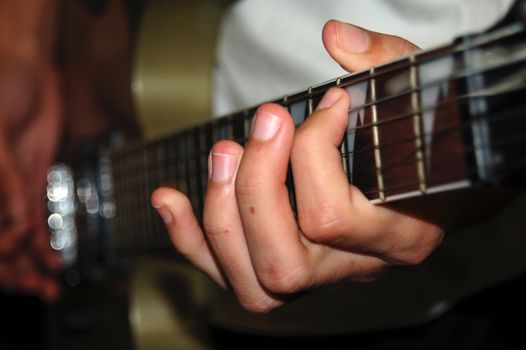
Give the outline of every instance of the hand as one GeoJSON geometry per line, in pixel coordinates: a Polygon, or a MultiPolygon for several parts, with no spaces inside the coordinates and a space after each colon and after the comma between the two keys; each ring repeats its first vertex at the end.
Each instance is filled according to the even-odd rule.
{"type": "MultiPolygon", "coordinates": [[[[48,231],[45,225],[45,204],[44,199],[46,180],[46,173],[55,156],[62,127],[62,112],[58,73],[51,62],[50,52],[44,43],[50,43],[44,38],[34,38],[26,33],[36,33],[32,29],[25,33],[20,23],[16,24],[2,17],[0,48],[0,195],[2,199],[0,207],[0,288],[37,295],[47,299],[54,299],[58,293],[58,287],[53,275],[59,267],[59,260],[50,247],[48,231]],[[39,49],[39,44],[47,48],[43,50],[39,49]]],[[[1,6],[7,6],[17,14],[25,13],[29,15],[15,18],[27,20],[28,26],[36,26],[39,22],[30,20],[30,15],[42,16],[40,5],[47,7],[47,3],[37,4],[34,13],[16,2],[2,2],[1,6]]]]}
{"type": "MultiPolygon", "coordinates": [[[[376,278],[392,265],[421,263],[441,242],[444,233],[438,226],[420,219],[402,214],[390,208],[372,205],[357,187],[350,186],[342,168],[339,147],[347,126],[349,106],[353,103],[343,89],[332,88],[326,93],[315,111],[296,132],[291,117],[284,108],[273,104],[262,105],[256,112],[253,129],[245,149],[231,141],[221,141],[212,148],[210,155],[210,175],[204,210],[204,232],[199,226],[186,197],[175,189],[159,188],[152,196],[152,203],[165,221],[173,243],[181,253],[223,287],[231,287],[242,305],[252,312],[266,312],[284,303],[288,295],[323,284],[343,279],[366,281],[376,278]],[[298,221],[294,218],[289,202],[285,181],[289,160],[293,168],[298,210],[298,221]]],[[[323,39],[327,50],[336,61],[349,71],[366,68],[416,49],[414,45],[402,39],[372,32],[331,20],[324,28],[323,39]]]]}

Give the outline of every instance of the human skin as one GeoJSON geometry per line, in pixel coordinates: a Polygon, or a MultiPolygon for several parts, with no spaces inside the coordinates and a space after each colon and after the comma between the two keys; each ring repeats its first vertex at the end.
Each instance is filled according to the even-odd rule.
{"type": "Polygon", "coordinates": [[[60,74],[53,60],[52,54],[55,43],[56,17],[58,2],[54,0],[34,0],[29,7],[26,2],[14,0],[0,0],[0,191],[2,202],[0,209],[0,286],[12,290],[22,291],[49,299],[56,298],[59,289],[52,273],[59,268],[59,259],[51,250],[44,218],[45,210],[42,194],[45,188],[46,173],[56,153],[63,123],[60,74]]]}
{"type": "MultiPolygon", "coordinates": [[[[203,215],[204,230],[200,228],[187,198],[175,189],[161,188],[153,193],[151,201],[165,222],[173,244],[180,252],[221,286],[233,289],[240,303],[249,311],[266,312],[281,305],[293,294],[313,287],[343,279],[358,281],[374,280],[392,265],[419,265],[442,241],[444,234],[439,225],[414,216],[404,214],[392,208],[372,205],[357,188],[349,184],[342,167],[339,146],[347,127],[348,111],[352,102],[343,89],[332,88],[325,95],[312,115],[296,131],[289,112],[277,104],[266,104],[259,107],[255,115],[253,130],[245,147],[230,141],[221,141],[214,145],[209,156],[209,180],[203,215]],[[293,170],[298,212],[296,220],[290,206],[285,181],[289,160],[293,170]]],[[[334,60],[350,72],[367,68],[416,50],[416,46],[401,38],[373,32],[336,21],[329,21],[322,30],[323,43],[334,60]]]]}

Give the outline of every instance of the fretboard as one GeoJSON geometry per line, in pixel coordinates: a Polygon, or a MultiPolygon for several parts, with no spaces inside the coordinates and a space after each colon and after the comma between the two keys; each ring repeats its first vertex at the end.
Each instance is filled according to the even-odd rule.
{"type": "MultiPolygon", "coordinates": [[[[350,183],[358,188],[373,202],[378,204],[467,187],[496,179],[500,168],[496,167],[493,143],[501,141],[489,138],[490,127],[508,117],[493,113],[493,100],[524,90],[524,66],[526,51],[523,25],[515,24],[490,33],[464,38],[455,43],[427,52],[419,52],[381,66],[335,79],[273,101],[288,109],[296,125],[300,125],[313,112],[324,93],[330,88],[337,86],[346,90],[351,100],[348,128],[341,145],[342,167],[350,183]],[[514,79],[519,71],[521,79],[514,79]]],[[[137,144],[115,153],[112,158],[117,215],[115,221],[114,245],[128,250],[167,246],[168,239],[163,226],[157,215],[150,207],[150,195],[158,186],[171,186],[187,194],[197,216],[201,217],[208,179],[207,170],[208,153],[215,142],[224,139],[233,140],[243,145],[247,139],[256,107],[235,113],[144,143],[137,144]]],[[[296,208],[293,174],[289,171],[287,182],[291,206],[296,208]]]]}

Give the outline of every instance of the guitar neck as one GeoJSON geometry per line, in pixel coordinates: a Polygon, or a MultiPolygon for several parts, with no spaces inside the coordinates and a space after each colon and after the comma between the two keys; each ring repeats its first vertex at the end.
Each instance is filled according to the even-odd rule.
{"type": "MultiPolygon", "coordinates": [[[[312,113],[323,95],[329,88],[337,86],[347,90],[351,100],[348,129],[341,145],[342,166],[351,184],[357,187],[374,203],[382,203],[499,181],[510,173],[510,162],[502,161],[511,151],[505,146],[499,146],[503,138],[501,124],[508,117],[514,124],[520,118],[513,113],[523,105],[515,96],[524,89],[524,61],[526,57],[523,25],[515,24],[487,34],[463,38],[456,43],[426,52],[419,52],[381,66],[335,79],[274,101],[288,109],[296,125],[300,125],[312,113]],[[502,107],[503,96],[515,103],[502,107]],[[521,79],[509,79],[519,73],[521,79]]],[[[187,194],[197,216],[201,217],[208,179],[207,162],[209,150],[214,143],[222,139],[230,139],[242,144],[246,143],[256,106],[148,142],[133,145],[112,155],[112,164],[117,212],[113,241],[115,247],[128,250],[160,247],[170,245],[163,225],[150,206],[149,198],[154,189],[160,186],[171,186],[187,194]]],[[[293,174],[289,171],[287,182],[292,208],[296,207],[293,174]]],[[[516,129],[512,134],[521,141],[521,135],[516,129]]]]}

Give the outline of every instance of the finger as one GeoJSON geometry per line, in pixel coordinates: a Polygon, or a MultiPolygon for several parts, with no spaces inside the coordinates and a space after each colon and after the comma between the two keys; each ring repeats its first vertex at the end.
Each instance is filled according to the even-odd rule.
{"type": "Polygon", "coordinates": [[[291,209],[285,181],[294,132],[294,125],[288,112],[280,106],[272,104],[260,106],[256,113],[250,137],[236,178],[236,196],[243,226],[252,262],[259,280],[264,287],[275,293],[290,293],[297,289],[302,289],[310,284],[306,249],[300,238],[298,229],[291,209]]]}
{"type": "MultiPolygon", "coordinates": [[[[332,88],[325,95],[320,102],[316,110],[297,130],[293,148],[291,154],[291,163],[296,191],[296,196],[300,229],[308,237],[318,242],[327,242],[336,243],[353,230],[350,219],[356,211],[349,195],[349,183],[342,166],[342,160],[339,148],[347,127],[349,104],[349,96],[344,90],[337,88],[332,88]]],[[[358,201],[360,205],[370,206],[368,202],[358,201]]]]}
{"type": "Polygon", "coordinates": [[[217,283],[226,289],[226,282],[209,246],[193,212],[191,204],[188,198],[180,192],[169,188],[160,188],[153,193],[151,198],[152,206],[156,209],[166,225],[170,238],[176,249],[192,263],[211,277],[217,283]]]}
{"type": "Polygon", "coordinates": [[[0,224],[0,257],[7,257],[11,255],[15,254],[16,250],[18,246],[24,238],[24,233],[29,229],[29,224],[27,221],[19,222],[19,220],[22,220],[22,217],[18,218],[6,218],[2,224],[0,224]]]}
{"type": "Polygon", "coordinates": [[[355,252],[374,255],[393,263],[419,263],[441,242],[442,232],[434,225],[380,206],[372,205],[358,189],[350,185],[343,169],[339,148],[347,126],[349,98],[344,90],[335,88],[328,91],[321,101],[317,109],[297,131],[291,158],[295,187],[302,190],[296,192],[300,228],[304,235],[314,241],[339,247],[355,252]]]}
{"type": "Polygon", "coordinates": [[[330,55],[345,69],[349,71],[354,71],[366,69],[372,66],[377,65],[412,52],[419,49],[417,46],[406,40],[399,37],[366,30],[359,27],[334,20],[331,20],[324,25],[322,36],[324,45],[330,55]]]}
{"type": "Polygon", "coordinates": [[[38,203],[43,195],[46,183],[46,174],[49,168],[56,157],[62,130],[62,111],[60,83],[58,78],[58,74],[51,68],[46,68],[43,72],[39,80],[41,93],[38,97],[36,107],[32,116],[31,122],[27,124],[17,141],[13,149],[19,164],[19,168],[23,175],[27,179],[32,179],[32,181],[27,181],[28,191],[33,196],[29,199],[38,203]]]}
{"type": "Polygon", "coordinates": [[[50,301],[55,300],[58,296],[59,290],[57,281],[52,277],[45,274],[41,273],[32,260],[31,255],[26,252],[19,252],[16,258],[8,261],[0,261],[0,287],[18,293],[22,292],[34,295],[38,295],[45,300],[50,301]]]}
{"type": "Polygon", "coordinates": [[[6,244],[0,250],[5,251],[12,249],[14,244],[21,241],[27,231],[28,223],[28,215],[30,215],[29,204],[27,197],[27,191],[22,181],[22,177],[17,168],[17,163],[14,162],[9,151],[5,138],[0,138],[0,197],[3,199],[0,202],[0,237],[1,243],[6,244]]]}
{"type": "Polygon", "coordinates": [[[28,251],[22,251],[17,257],[16,261],[14,261],[16,273],[19,276],[17,288],[28,293],[40,296],[43,300],[50,301],[56,300],[58,298],[59,292],[58,282],[56,278],[45,271],[43,271],[39,261],[34,259],[34,257],[32,253],[28,251]]]}
{"type": "Polygon", "coordinates": [[[210,154],[211,172],[208,185],[204,209],[204,226],[207,239],[241,305],[252,312],[266,312],[282,304],[282,302],[276,299],[263,289],[258,280],[252,265],[238,210],[235,193],[235,180],[239,162],[243,154],[243,148],[234,142],[222,141],[213,146],[210,154]]]}
{"type": "Polygon", "coordinates": [[[60,258],[57,252],[51,248],[49,233],[45,226],[42,225],[43,219],[38,218],[33,224],[31,233],[33,237],[30,242],[31,246],[31,251],[34,256],[34,260],[41,264],[41,269],[46,271],[57,272],[60,270],[61,266],[60,258]]]}

